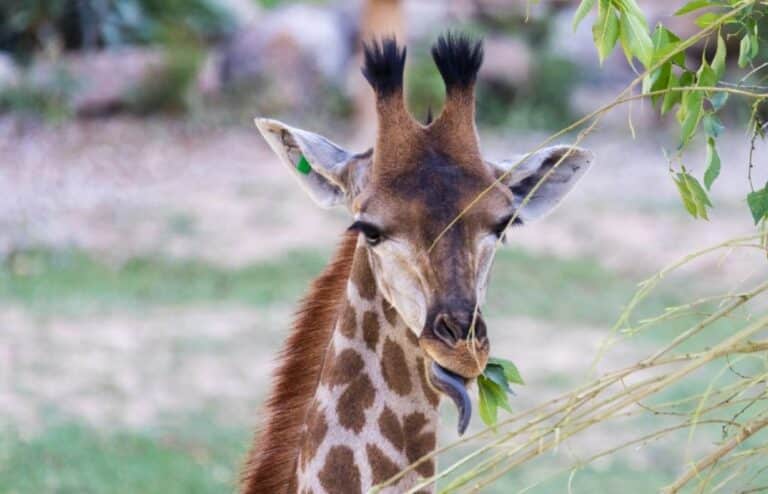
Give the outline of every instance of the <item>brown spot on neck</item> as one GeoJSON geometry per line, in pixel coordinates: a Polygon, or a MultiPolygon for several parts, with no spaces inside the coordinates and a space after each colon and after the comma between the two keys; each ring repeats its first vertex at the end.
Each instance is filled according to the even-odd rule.
{"type": "Polygon", "coordinates": [[[380,331],[380,326],[377,314],[372,311],[365,311],[362,324],[363,331],[363,338],[368,348],[375,352],[378,344],[380,331]]]}
{"type": "Polygon", "coordinates": [[[397,322],[398,316],[396,309],[386,300],[382,297],[382,307],[381,309],[387,321],[391,326],[395,326],[397,322]]]}
{"type": "Polygon", "coordinates": [[[343,427],[352,430],[356,433],[361,432],[366,423],[365,414],[365,410],[372,406],[375,398],[375,392],[372,382],[366,373],[360,373],[352,382],[342,394],[337,402],[336,411],[339,423],[343,427]]]}
{"type": "Polygon", "coordinates": [[[403,348],[390,338],[385,339],[381,362],[382,374],[387,385],[391,390],[400,395],[404,396],[410,393],[412,389],[412,385],[405,355],[403,348]]]}
{"type": "Polygon", "coordinates": [[[348,302],[339,321],[339,330],[341,334],[351,339],[355,337],[357,328],[356,315],[355,309],[348,302]]]}
{"type": "Polygon", "coordinates": [[[307,416],[307,428],[300,456],[300,462],[303,469],[314,458],[320,445],[325,438],[328,431],[328,426],[324,411],[316,400],[311,407],[307,416]]]}
{"type": "Polygon", "coordinates": [[[383,482],[397,474],[402,469],[393,461],[379,448],[373,444],[366,444],[366,451],[369,464],[371,468],[372,476],[372,483],[375,485],[383,482]]]}
{"type": "MultiPolygon", "coordinates": [[[[322,486],[328,493],[341,494],[357,494],[361,493],[361,481],[360,472],[354,461],[354,454],[351,448],[344,446],[333,446],[328,452],[323,468],[319,473],[319,479],[322,486]]],[[[262,491],[265,492],[277,492],[275,491],[262,491]]]]}
{"type": "Polygon", "coordinates": [[[376,282],[370,266],[370,262],[368,257],[368,253],[363,246],[357,248],[354,259],[352,270],[351,280],[357,288],[361,298],[368,300],[373,300],[377,292],[376,282]]]}
{"type": "Polygon", "coordinates": [[[402,450],[405,444],[405,440],[400,422],[396,414],[392,410],[385,406],[380,416],[378,422],[379,428],[385,438],[398,450],[402,450]]]}
{"type": "Polygon", "coordinates": [[[331,387],[350,383],[363,369],[364,365],[363,360],[356,350],[348,348],[341,352],[338,356],[329,355],[330,359],[327,363],[323,372],[323,381],[331,387]]]}
{"type": "MultiPolygon", "coordinates": [[[[434,431],[422,432],[422,430],[428,422],[424,414],[419,412],[414,412],[403,419],[403,429],[406,440],[406,445],[405,449],[407,458],[412,463],[434,450],[436,445],[436,435],[434,431]]],[[[428,477],[434,475],[434,462],[430,459],[419,464],[416,468],[416,472],[421,476],[428,477]]]]}

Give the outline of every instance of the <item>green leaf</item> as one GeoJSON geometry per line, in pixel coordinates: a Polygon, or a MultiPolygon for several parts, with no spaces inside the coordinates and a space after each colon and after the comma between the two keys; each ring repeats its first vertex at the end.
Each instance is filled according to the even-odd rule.
{"type": "Polygon", "coordinates": [[[479,375],[477,382],[478,382],[479,398],[478,408],[481,419],[486,426],[494,426],[497,421],[497,405],[493,393],[488,388],[485,383],[490,382],[479,375]]]}
{"type": "Polygon", "coordinates": [[[707,141],[706,164],[706,170],[704,176],[704,184],[708,191],[720,173],[721,163],[717,150],[714,138],[709,137],[707,141]]]}
{"type": "Polygon", "coordinates": [[[747,197],[747,201],[754,221],[756,225],[768,216],[768,184],[763,189],[749,193],[747,197]]]}
{"type": "Polygon", "coordinates": [[[754,33],[751,37],[750,46],[751,50],[750,51],[750,60],[754,59],[758,55],[760,45],[760,41],[757,32],[757,26],[756,24],[754,33]]]}
{"type": "Polygon", "coordinates": [[[683,116],[681,124],[681,140],[680,147],[684,147],[688,143],[695,133],[700,121],[701,117],[703,98],[703,93],[699,91],[691,91],[685,93],[682,99],[681,108],[683,111],[683,116]]]}
{"type": "Polygon", "coordinates": [[[504,373],[509,382],[511,382],[515,384],[524,385],[525,383],[520,374],[517,368],[514,363],[508,360],[499,358],[491,357],[489,359],[489,363],[501,366],[504,370],[504,373]]]}
{"type": "MultiPolygon", "coordinates": [[[[651,37],[654,49],[653,63],[657,62],[663,59],[671,53],[677,50],[681,39],[671,31],[659,23],[655,29],[651,37]]],[[[681,51],[673,55],[670,60],[673,64],[684,67],[685,63],[685,53],[681,51]]]]}
{"type": "Polygon", "coordinates": [[[690,197],[695,207],[697,216],[708,221],[707,208],[712,206],[712,205],[704,189],[696,178],[684,171],[679,173],[678,172],[678,177],[686,186],[690,193],[690,197]]]}
{"type": "Polygon", "coordinates": [[[654,52],[653,43],[648,32],[648,26],[644,19],[638,17],[633,15],[621,15],[621,30],[623,47],[633,55],[646,67],[651,67],[654,52]]]}
{"type": "Polygon", "coordinates": [[[700,16],[694,21],[696,25],[703,29],[705,29],[711,25],[719,19],[719,15],[713,12],[709,12],[700,16]]]}
{"type": "Polygon", "coordinates": [[[722,92],[717,92],[710,97],[709,100],[712,106],[715,111],[719,111],[727,101],[729,95],[727,92],[721,91],[722,92]]]}
{"type": "Polygon", "coordinates": [[[484,376],[500,386],[502,389],[508,393],[512,393],[513,392],[510,387],[502,366],[497,364],[488,364],[484,370],[483,373],[484,376]]]}
{"type": "Polygon", "coordinates": [[[717,81],[717,79],[714,71],[709,65],[706,61],[703,61],[697,73],[697,86],[702,87],[714,87],[717,81]]]}
{"type": "Polygon", "coordinates": [[[686,209],[695,219],[697,217],[708,220],[707,207],[711,207],[712,205],[705,191],[701,186],[696,178],[684,171],[676,174],[675,182],[677,186],[686,209]]]}
{"type": "Polygon", "coordinates": [[[675,16],[679,16],[684,15],[693,11],[713,5],[710,0],[692,0],[685,5],[674,13],[675,16]]]}
{"type": "Polygon", "coordinates": [[[486,389],[492,395],[497,407],[500,407],[510,412],[513,412],[509,404],[507,394],[502,387],[497,384],[497,383],[490,380],[481,375],[478,378],[478,380],[483,380],[483,385],[486,389]]]}
{"type": "MultiPolygon", "coordinates": [[[[699,205],[710,207],[712,207],[712,204],[706,192],[697,179],[690,174],[684,173],[686,181],[688,182],[688,186],[692,193],[695,202],[699,205]]],[[[702,217],[706,218],[706,213],[702,217]]]]}
{"type": "Polygon", "coordinates": [[[713,58],[711,66],[714,72],[716,81],[719,81],[723,76],[725,72],[725,68],[727,53],[727,48],[722,35],[718,33],[717,47],[715,55],[713,58]]]}
{"type": "MultiPolygon", "coordinates": [[[[664,94],[661,110],[661,114],[664,115],[678,103],[681,101],[682,93],[681,91],[670,91],[664,94]]],[[[680,83],[677,77],[674,73],[670,73],[667,84],[667,89],[680,87],[680,83]]]]}
{"type": "MultiPolygon", "coordinates": [[[[671,70],[671,63],[666,63],[652,72],[644,78],[642,89],[643,93],[647,93],[656,91],[666,89],[669,82],[671,70]]],[[[652,98],[655,104],[658,99],[659,99],[660,95],[657,95],[652,98]]]]}
{"type": "Polygon", "coordinates": [[[724,126],[716,115],[712,113],[707,113],[703,118],[702,122],[702,126],[707,135],[712,138],[717,138],[721,134],[724,129],[724,126]]]}
{"type": "Polygon", "coordinates": [[[691,191],[689,190],[685,181],[676,177],[673,179],[677,187],[685,208],[689,213],[689,214],[695,218],[697,217],[697,209],[692,197],[691,191]]]}
{"type": "Polygon", "coordinates": [[[597,48],[601,65],[613,49],[619,36],[620,23],[615,9],[609,6],[601,10],[600,16],[598,20],[593,26],[593,36],[595,44],[597,48]]]}
{"type": "Polygon", "coordinates": [[[596,0],[582,0],[575,14],[573,21],[573,26],[574,32],[580,23],[593,8],[596,0]]]}
{"type": "Polygon", "coordinates": [[[751,60],[751,55],[752,51],[751,44],[751,38],[749,34],[746,34],[741,40],[740,45],[740,49],[738,63],[739,67],[743,68],[747,66],[751,60]]]}

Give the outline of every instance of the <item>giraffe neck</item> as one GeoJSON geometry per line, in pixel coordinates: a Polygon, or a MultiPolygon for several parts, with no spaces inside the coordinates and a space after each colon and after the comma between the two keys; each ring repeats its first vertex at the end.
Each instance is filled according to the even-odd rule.
{"type": "MultiPolygon", "coordinates": [[[[413,333],[378,292],[366,251],[362,246],[357,248],[343,306],[328,347],[319,383],[309,410],[299,450],[295,491],[302,493],[327,494],[365,492],[372,486],[384,481],[435,448],[439,397],[428,383],[424,356],[413,333]]],[[[434,464],[431,460],[421,464],[388,491],[401,492],[434,473],[434,464]]]]}

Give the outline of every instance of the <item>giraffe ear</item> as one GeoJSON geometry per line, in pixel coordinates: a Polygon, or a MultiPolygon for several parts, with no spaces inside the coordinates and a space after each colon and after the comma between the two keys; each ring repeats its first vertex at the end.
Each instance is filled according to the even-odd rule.
{"type": "Polygon", "coordinates": [[[544,179],[543,183],[539,186],[519,212],[517,217],[524,223],[534,221],[545,216],[557,207],[562,200],[574,187],[594,162],[594,154],[586,149],[568,146],[554,146],[542,149],[527,156],[523,155],[499,162],[488,162],[502,182],[509,187],[515,197],[515,202],[518,209],[522,204],[523,200],[532,190],[540,180],[544,179]],[[553,166],[567,153],[563,161],[552,171],[553,166]]]}
{"type": "Polygon", "coordinates": [[[302,187],[316,203],[325,208],[348,203],[360,192],[366,178],[372,155],[372,150],[359,154],[351,153],[318,134],[291,127],[273,119],[256,118],[255,124],[281,162],[298,181],[302,187]]]}

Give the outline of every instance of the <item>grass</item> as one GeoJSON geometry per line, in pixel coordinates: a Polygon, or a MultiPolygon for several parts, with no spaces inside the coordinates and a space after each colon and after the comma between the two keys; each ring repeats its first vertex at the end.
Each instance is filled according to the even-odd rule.
{"type": "Polygon", "coordinates": [[[116,310],[139,310],[154,306],[224,303],[230,302],[259,306],[293,302],[303,293],[309,280],[320,272],[325,262],[325,255],[311,251],[290,252],[274,262],[256,264],[238,269],[223,268],[202,261],[147,257],[139,257],[114,265],[80,251],[54,251],[35,250],[15,253],[0,270],[0,303],[18,304],[36,312],[77,314],[116,310]]]}
{"type": "MultiPolygon", "coordinates": [[[[554,256],[533,254],[518,248],[506,248],[499,251],[492,273],[486,312],[496,312],[507,315],[523,315],[545,320],[589,324],[611,325],[616,319],[621,307],[627,303],[636,289],[635,282],[607,269],[591,258],[562,259],[554,256]]],[[[680,302],[679,296],[671,289],[654,294],[643,310],[657,311],[680,302]]]]}
{"type": "MultiPolygon", "coordinates": [[[[18,305],[42,313],[60,312],[77,314],[117,310],[140,310],[149,306],[230,303],[261,307],[278,304],[294,304],[306,290],[311,279],[320,273],[329,255],[315,250],[295,250],[272,261],[231,269],[196,260],[184,260],[156,257],[138,257],[115,265],[78,250],[47,251],[32,250],[17,252],[0,267],[0,303],[18,305]]],[[[608,325],[615,320],[618,310],[628,300],[635,289],[634,283],[608,270],[592,259],[561,259],[550,256],[533,254],[517,248],[505,248],[499,252],[493,272],[486,311],[494,314],[533,317],[538,319],[608,325]]],[[[673,291],[665,291],[651,299],[647,309],[657,311],[679,302],[673,291]]]]}
{"type": "Polygon", "coordinates": [[[230,429],[201,418],[191,420],[179,419],[186,427],[182,428],[178,425],[141,431],[117,431],[101,432],[79,422],[66,422],[50,426],[34,437],[26,439],[13,432],[3,433],[0,438],[0,492],[11,494],[18,493],[45,492],[63,494],[112,493],[179,494],[232,492],[234,488],[238,466],[250,440],[250,431],[230,429]]]}

